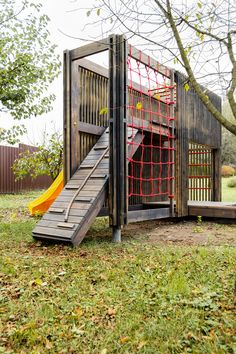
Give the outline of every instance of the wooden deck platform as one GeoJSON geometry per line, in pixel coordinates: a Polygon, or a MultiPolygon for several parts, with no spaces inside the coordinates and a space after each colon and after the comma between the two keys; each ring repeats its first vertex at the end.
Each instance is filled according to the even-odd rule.
{"type": "Polygon", "coordinates": [[[236,201],[235,203],[227,202],[222,202],[206,201],[208,202],[200,201],[189,201],[188,204],[189,215],[192,216],[200,216],[225,219],[235,219],[236,221],[236,201]]]}
{"type": "MultiPolygon", "coordinates": [[[[236,203],[228,202],[205,201],[188,201],[188,215],[191,216],[200,216],[212,218],[229,219],[235,219],[236,222],[236,203]]],[[[149,208],[164,208],[168,206],[170,202],[147,202],[149,203],[145,203],[145,206],[149,208]]]]}

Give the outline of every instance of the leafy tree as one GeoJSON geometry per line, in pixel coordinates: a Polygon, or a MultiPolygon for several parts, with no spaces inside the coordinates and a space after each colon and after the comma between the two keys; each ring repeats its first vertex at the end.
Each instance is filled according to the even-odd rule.
{"type": "Polygon", "coordinates": [[[129,37],[139,37],[139,44],[151,45],[151,50],[158,54],[163,64],[173,61],[180,67],[184,68],[187,75],[185,85],[186,89],[193,88],[203,103],[212,114],[227,130],[236,135],[236,102],[235,98],[236,86],[236,58],[235,54],[236,38],[236,2],[229,0],[208,0],[188,1],[152,0],[148,1],[142,0],[119,0],[115,1],[105,0],[94,0],[94,8],[87,12],[88,17],[94,13],[104,25],[103,34],[109,33],[113,30],[119,30],[129,37]],[[215,89],[221,85],[222,90],[226,95],[235,120],[231,121],[208,99],[208,89],[215,89]],[[203,89],[200,84],[207,85],[207,90],[203,89]]]}
{"type": "MultiPolygon", "coordinates": [[[[0,24],[1,28],[0,37],[0,113],[9,112],[15,120],[19,120],[28,118],[48,112],[51,108],[51,104],[55,96],[46,92],[50,83],[58,76],[60,69],[60,63],[59,58],[55,53],[55,45],[51,44],[47,27],[50,19],[45,15],[41,14],[41,4],[24,0],[0,0],[0,24]]],[[[4,139],[11,143],[16,143],[18,134],[22,135],[25,131],[24,125],[16,125],[10,130],[0,129],[0,141],[4,139]]]]}
{"type": "Polygon", "coordinates": [[[54,181],[62,169],[63,159],[62,160],[63,151],[63,147],[62,138],[59,133],[55,133],[48,137],[48,134],[44,134],[44,143],[38,146],[38,151],[32,152],[28,150],[21,155],[20,158],[15,161],[13,165],[13,170],[17,180],[22,179],[28,176],[35,178],[41,175],[46,175],[50,176],[54,181]]]}

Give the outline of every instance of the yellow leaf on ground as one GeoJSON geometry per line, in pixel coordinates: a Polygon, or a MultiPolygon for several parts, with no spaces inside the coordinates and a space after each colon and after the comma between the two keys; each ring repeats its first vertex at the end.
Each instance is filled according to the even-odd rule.
{"type": "Polygon", "coordinates": [[[120,338],[120,343],[122,344],[126,344],[124,343],[128,342],[129,338],[128,336],[123,336],[121,337],[120,338]]]}

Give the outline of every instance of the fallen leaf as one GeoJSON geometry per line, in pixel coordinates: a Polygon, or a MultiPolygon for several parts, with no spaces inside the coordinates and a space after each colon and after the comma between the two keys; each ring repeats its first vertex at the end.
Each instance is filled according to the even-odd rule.
{"type": "Polygon", "coordinates": [[[124,343],[128,342],[129,338],[128,336],[123,336],[121,337],[120,338],[120,343],[122,344],[126,344],[124,343]]]}
{"type": "Polygon", "coordinates": [[[107,312],[108,315],[110,316],[114,316],[116,314],[116,310],[115,309],[109,308],[107,312]]]}
{"type": "Polygon", "coordinates": [[[102,354],[107,354],[107,349],[106,348],[102,349],[103,350],[99,353],[102,354]]]}
{"type": "Polygon", "coordinates": [[[138,345],[138,347],[136,348],[140,349],[144,347],[146,343],[146,341],[141,341],[138,345]]]}

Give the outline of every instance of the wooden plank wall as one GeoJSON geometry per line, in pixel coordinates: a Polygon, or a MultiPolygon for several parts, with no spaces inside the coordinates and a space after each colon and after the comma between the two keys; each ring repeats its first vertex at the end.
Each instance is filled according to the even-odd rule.
{"type": "MultiPolygon", "coordinates": [[[[201,102],[195,92],[191,88],[188,92],[183,88],[186,81],[186,77],[181,72],[175,72],[175,80],[177,87],[177,105],[176,109],[177,119],[177,128],[176,133],[177,137],[176,168],[176,179],[177,213],[180,217],[188,214],[187,202],[188,200],[188,150],[190,142],[203,145],[213,149],[213,154],[214,158],[213,165],[214,165],[213,178],[212,182],[214,186],[212,196],[212,200],[220,200],[220,183],[220,159],[221,137],[221,126],[201,102]]],[[[220,111],[221,109],[221,98],[212,92],[208,92],[209,98],[220,111]]]]}
{"type": "MultiPolygon", "coordinates": [[[[198,144],[207,145],[212,148],[216,149],[221,147],[221,125],[212,115],[206,108],[202,103],[193,89],[189,89],[189,91],[184,90],[184,84],[186,81],[186,77],[182,73],[176,72],[175,75],[175,80],[177,85],[179,98],[178,101],[181,123],[185,123],[186,127],[188,130],[188,140],[198,144]]],[[[217,109],[221,110],[221,98],[217,95],[212,92],[208,92],[209,100],[215,105],[217,109]]]]}
{"type": "Polygon", "coordinates": [[[105,71],[102,67],[94,63],[84,59],[71,61],[70,52],[66,51],[64,59],[64,150],[65,152],[64,157],[65,183],[69,180],[85,157],[95,144],[100,136],[108,125],[108,114],[100,114],[101,109],[108,106],[108,77],[104,75],[105,71]]]}

